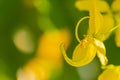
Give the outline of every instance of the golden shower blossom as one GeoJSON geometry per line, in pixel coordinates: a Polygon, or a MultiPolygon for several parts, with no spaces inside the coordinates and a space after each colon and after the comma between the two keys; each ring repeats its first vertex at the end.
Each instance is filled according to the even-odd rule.
{"type": "Polygon", "coordinates": [[[70,65],[78,67],[83,66],[89,63],[93,60],[96,55],[97,52],[98,58],[99,58],[101,63],[103,66],[106,65],[108,60],[107,61],[106,55],[106,51],[105,47],[103,43],[104,40],[107,39],[108,35],[105,34],[108,33],[106,34],[110,33],[109,34],[111,33],[108,31],[103,32],[104,26],[104,20],[102,16],[98,10],[96,6],[96,4],[93,4],[92,8],[91,6],[89,17],[84,17],[78,21],[77,25],[76,26],[75,32],[76,38],[77,39],[79,43],[76,47],[73,53],[72,59],[71,59],[67,56],[65,51],[64,48],[64,44],[61,44],[61,51],[65,59],[70,65]],[[88,18],[89,18],[89,27],[88,32],[84,39],[82,40],[79,39],[78,34],[78,29],[79,25],[81,22],[82,21],[87,18],[88,18]]]}
{"type": "MultiPolygon", "coordinates": [[[[78,10],[83,11],[89,11],[92,3],[96,4],[95,8],[96,6],[98,10],[99,10],[103,17],[104,21],[102,25],[105,27],[100,28],[102,29],[98,31],[103,32],[106,32],[106,34],[106,38],[103,38],[105,39],[103,41],[106,40],[106,39],[107,38],[110,36],[110,33],[111,32],[113,32],[109,30],[111,30],[114,26],[114,22],[110,7],[109,6],[105,0],[78,0],[77,2],[76,0],[75,6],[78,10]],[[109,32],[107,32],[105,31],[110,31],[109,32]]],[[[105,36],[103,34],[102,36],[100,32],[100,34],[99,38],[100,36],[101,38],[105,36]]]]}

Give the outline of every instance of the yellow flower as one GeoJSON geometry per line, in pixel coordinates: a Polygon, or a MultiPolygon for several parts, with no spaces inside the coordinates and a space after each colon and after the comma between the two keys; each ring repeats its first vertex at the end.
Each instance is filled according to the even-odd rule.
{"type": "MultiPolygon", "coordinates": [[[[115,38],[116,44],[119,48],[120,46],[120,37],[119,39],[120,31],[120,26],[119,28],[120,24],[119,26],[120,22],[120,0],[114,0],[111,6],[112,8],[112,12],[113,10],[114,16],[117,24],[118,25],[114,27],[114,21],[111,10],[109,6],[105,0],[78,0],[78,2],[77,0],[75,4],[76,8],[77,8],[82,11],[89,11],[91,3],[94,1],[96,5],[96,6],[101,13],[103,13],[102,16],[103,14],[104,22],[104,27],[103,28],[105,29],[101,29],[104,31],[102,32],[109,31],[109,33],[106,33],[107,36],[106,37],[107,39],[110,35],[110,32],[111,32],[116,29],[115,35],[116,33],[115,38]],[[110,29],[113,28],[112,30],[110,29]],[[87,6],[84,6],[85,5],[87,6]]],[[[100,36],[103,37],[105,36],[100,36]]]]}
{"type": "MultiPolygon", "coordinates": [[[[120,24],[120,0],[114,0],[114,1],[111,6],[112,6],[112,8],[116,22],[117,26],[118,25],[120,24]]],[[[116,30],[115,35],[116,33],[115,38],[116,44],[119,48],[120,46],[120,37],[119,39],[120,32],[120,28],[119,26],[116,30]]]]}
{"type": "Polygon", "coordinates": [[[104,67],[105,70],[103,72],[98,78],[98,80],[120,80],[120,66],[109,65],[109,66],[104,67]]]}
{"type": "Polygon", "coordinates": [[[72,59],[71,59],[67,56],[64,48],[64,44],[61,44],[61,51],[65,59],[70,65],[78,67],[83,66],[89,63],[93,60],[96,55],[97,52],[98,58],[99,58],[102,65],[106,65],[108,60],[107,61],[106,55],[106,51],[105,47],[103,43],[104,40],[107,39],[108,36],[105,34],[110,32],[108,31],[103,32],[104,27],[104,23],[102,15],[100,13],[97,8],[95,4],[93,4],[90,10],[90,16],[88,17],[84,17],[78,21],[77,25],[76,26],[75,32],[76,38],[77,39],[79,43],[76,47],[73,53],[72,59]],[[88,32],[84,39],[82,40],[79,39],[78,34],[78,28],[82,20],[83,22],[83,20],[87,18],[91,18],[89,20],[89,27],[88,32]],[[101,37],[102,36],[104,37],[101,37]]]}
{"type": "MultiPolygon", "coordinates": [[[[77,8],[81,11],[89,11],[92,3],[96,4],[96,6],[99,12],[100,11],[101,12],[104,19],[104,22],[102,22],[104,27],[101,28],[101,30],[99,30],[100,32],[106,32],[106,34],[106,38],[102,38],[105,39],[103,41],[107,39],[110,35],[111,32],[113,32],[109,30],[111,30],[114,26],[114,22],[112,14],[109,6],[105,0],[78,0],[78,2],[77,0],[75,4],[76,8],[77,8]],[[107,32],[105,31],[109,31],[110,32],[107,32]]],[[[100,34],[96,34],[99,36],[99,38],[102,37],[100,38],[104,37],[104,35],[101,35],[101,33],[100,34]],[[100,36],[98,35],[100,35],[102,36],[100,36]]]]}

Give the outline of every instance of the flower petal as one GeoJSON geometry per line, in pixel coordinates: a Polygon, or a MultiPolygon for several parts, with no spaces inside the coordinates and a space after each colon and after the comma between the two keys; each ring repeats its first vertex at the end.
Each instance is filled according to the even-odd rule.
{"type": "Polygon", "coordinates": [[[90,28],[89,26],[89,32],[87,33],[92,34],[96,35],[102,27],[103,25],[103,16],[102,16],[97,8],[95,2],[90,9],[90,15],[89,13],[90,17],[89,24],[90,28]]]}
{"type": "MultiPolygon", "coordinates": [[[[89,11],[91,3],[94,1],[92,0],[78,0],[78,2],[77,0],[75,4],[76,8],[78,8],[80,10],[85,11],[89,11]]],[[[105,12],[109,11],[109,5],[107,4],[108,3],[102,0],[95,0],[98,8],[100,12],[105,12]],[[101,5],[102,5],[102,6],[101,7],[101,5]]]]}
{"type": "Polygon", "coordinates": [[[104,66],[107,64],[108,60],[106,56],[98,52],[97,51],[98,55],[97,53],[99,60],[100,58],[100,61],[103,67],[104,66]]]}
{"type": "Polygon", "coordinates": [[[85,0],[78,0],[77,2],[76,0],[75,6],[80,10],[89,11],[90,4],[89,1],[85,0]]]}
{"type": "Polygon", "coordinates": [[[106,50],[104,45],[103,42],[100,41],[96,39],[94,39],[94,44],[97,49],[97,53],[98,57],[99,58],[101,63],[103,66],[107,64],[108,61],[106,55],[106,50]]]}
{"type": "Polygon", "coordinates": [[[108,15],[103,15],[104,20],[103,27],[100,28],[99,31],[95,37],[100,40],[103,41],[104,41],[109,37],[112,32],[111,30],[112,30],[114,26],[114,22],[113,18],[111,14],[106,14],[108,15]]]}
{"type": "Polygon", "coordinates": [[[96,52],[95,47],[91,44],[87,44],[86,46],[79,44],[77,46],[74,51],[72,58],[71,60],[68,56],[67,56],[63,46],[63,43],[61,46],[61,51],[65,59],[70,65],[78,67],[86,65],[91,62],[94,58],[96,54],[96,52]]]}
{"type": "Polygon", "coordinates": [[[120,68],[115,66],[114,66],[110,68],[107,68],[98,78],[98,80],[120,80],[120,68]]]}

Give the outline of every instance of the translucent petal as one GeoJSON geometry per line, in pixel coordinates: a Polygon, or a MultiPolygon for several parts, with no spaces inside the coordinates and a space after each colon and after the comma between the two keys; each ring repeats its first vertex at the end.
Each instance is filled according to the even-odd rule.
{"type": "MultiPolygon", "coordinates": [[[[93,2],[93,0],[78,0],[78,2],[77,0],[75,4],[76,8],[78,8],[79,10],[88,11],[89,11],[91,2],[93,2]]],[[[105,12],[109,11],[109,6],[105,1],[101,0],[95,0],[98,8],[100,12],[105,12]],[[101,5],[102,5],[102,6],[101,7],[101,5]]]]}
{"type": "Polygon", "coordinates": [[[106,65],[108,61],[106,55],[106,50],[104,45],[103,42],[100,41],[96,39],[94,39],[94,44],[97,49],[97,53],[98,57],[99,58],[102,65],[106,65]]]}
{"type": "Polygon", "coordinates": [[[72,58],[71,60],[68,56],[67,56],[63,46],[63,43],[61,46],[61,51],[64,57],[67,62],[68,63],[73,66],[79,67],[82,66],[86,65],[91,62],[94,58],[96,54],[96,52],[95,47],[91,44],[83,45],[85,44],[81,45],[83,44],[78,44],[74,51],[72,58]]]}
{"type": "Polygon", "coordinates": [[[103,72],[98,78],[98,80],[120,80],[120,68],[118,67],[110,67],[112,68],[108,68],[104,71],[103,72]]]}
{"type": "Polygon", "coordinates": [[[98,10],[95,3],[94,3],[90,10],[90,17],[89,24],[90,28],[89,26],[89,32],[87,33],[92,34],[96,35],[103,26],[103,17],[98,10]]]}

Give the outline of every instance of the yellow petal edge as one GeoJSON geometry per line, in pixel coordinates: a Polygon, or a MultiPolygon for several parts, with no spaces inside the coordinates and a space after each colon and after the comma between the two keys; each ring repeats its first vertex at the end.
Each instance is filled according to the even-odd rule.
{"type": "Polygon", "coordinates": [[[87,48],[83,49],[83,51],[80,47],[82,46],[80,44],[76,47],[73,53],[73,55],[72,59],[69,58],[66,53],[64,48],[64,44],[62,43],[60,47],[61,51],[61,52],[63,55],[67,63],[68,63],[73,66],[78,67],[86,65],[91,62],[94,58],[96,54],[96,51],[93,45],[91,44],[88,45],[87,48]],[[82,52],[83,52],[83,53],[82,54],[82,52]],[[84,54],[84,52],[85,52],[85,53],[84,54]]]}

